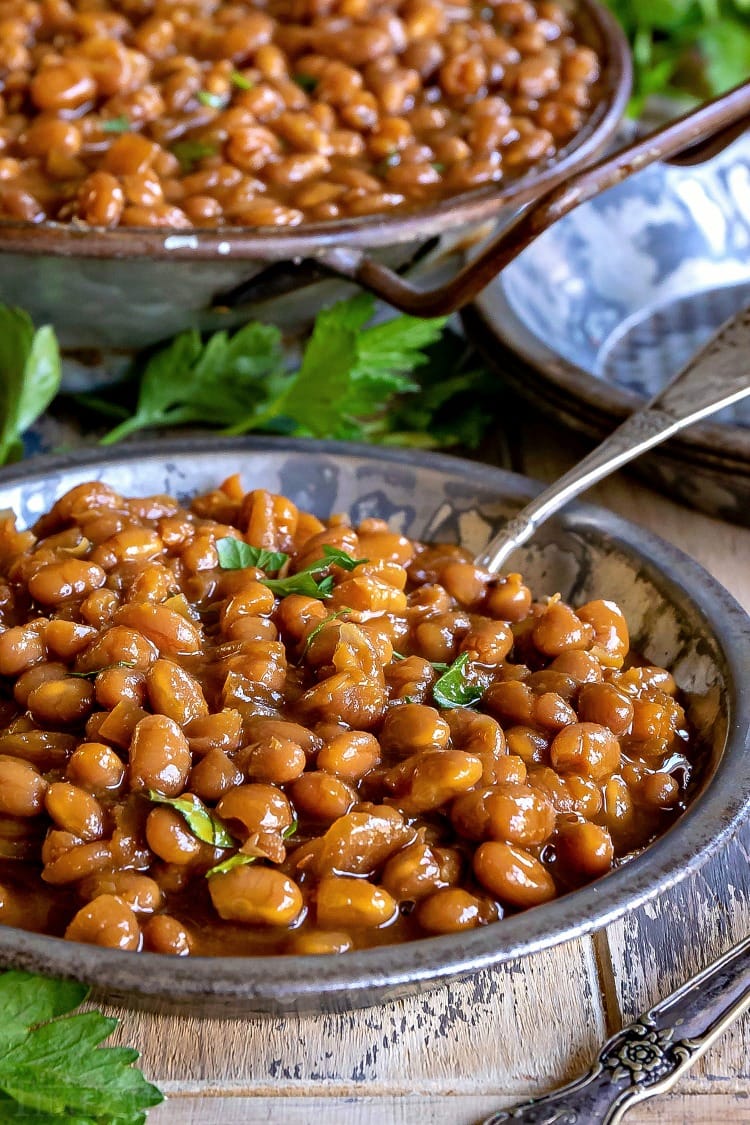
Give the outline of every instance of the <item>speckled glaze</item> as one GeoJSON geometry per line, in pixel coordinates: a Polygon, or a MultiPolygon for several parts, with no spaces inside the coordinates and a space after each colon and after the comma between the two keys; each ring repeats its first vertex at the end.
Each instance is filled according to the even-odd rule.
{"type": "MultiPolygon", "coordinates": [[[[484,290],[466,320],[489,359],[516,388],[557,419],[598,440],[632,410],[657,393],[725,320],[750,303],[750,132],[706,164],[684,169],[655,165],[576,210],[545,233],[484,290]]],[[[739,523],[750,524],[750,404],[743,402],[690,430],[638,464],[650,481],[689,505],[739,523]]]]}
{"type": "MultiPolygon", "coordinates": [[[[693,803],[685,815],[642,855],[588,887],[494,925],[459,934],[337,956],[252,958],[172,958],[99,949],[0,926],[0,963],[89,982],[109,998],[132,1005],[203,1015],[308,1013],[346,1010],[401,997],[489,966],[498,965],[590,931],[658,893],[696,869],[728,836],[750,804],[750,696],[745,683],[750,661],[750,618],[701,567],[671,546],[603,510],[579,506],[542,528],[536,539],[513,560],[538,594],[559,592],[576,602],[603,595],[618,601],[625,611],[635,647],[652,661],[669,666],[689,700],[690,717],[706,741],[706,761],[693,803]]],[[[63,458],[43,458],[0,473],[0,508],[15,508],[24,524],[33,521],[66,489],[91,478],[103,479],[128,495],[168,491],[183,499],[239,471],[246,487],[270,487],[321,516],[345,510],[355,523],[369,516],[383,517],[405,534],[433,540],[460,541],[472,551],[482,549],[496,525],[535,494],[535,484],[514,474],[449,457],[352,445],[271,439],[193,440],[132,445],[104,458],[97,450],[63,458]]]]}

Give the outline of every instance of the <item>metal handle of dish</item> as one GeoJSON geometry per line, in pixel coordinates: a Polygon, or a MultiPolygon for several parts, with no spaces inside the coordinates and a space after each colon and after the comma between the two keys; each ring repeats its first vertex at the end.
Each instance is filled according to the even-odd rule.
{"type": "Polygon", "coordinates": [[[571,1084],[543,1096],[498,1112],[483,1121],[480,1125],[504,1125],[509,1122],[529,1125],[616,1125],[635,1103],[669,1090],[686,1071],[698,1060],[731,1023],[750,1008],[750,937],[746,939],[607,1041],[590,1070],[571,1084]]]}
{"type": "Polygon", "coordinates": [[[513,551],[531,537],[539,525],[571,500],[620,467],[692,424],[750,395],[750,366],[747,358],[750,347],[750,309],[746,309],[730,319],[660,393],[642,409],[632,414],[589,454],[506,523],[477,558],[477,563],[496,573],[513,551]]]}
{"type": "Polygon", "coordinates": [[[373,260],[365,251],[342,247],[323,252],[315,260],[315,267],[353,281],[403,312],[424,317],[444,315],[456,311],[472,300],[487,284],[541,233],[575,208],[656,161],[672,159],[682,164],[695,164],[716,154],[750,124],[750,82],[747,82],[576,174],[526,206],[517,219],[497,236],[449,282],[429,290],[420,290],[386,266],[373,260]]]}

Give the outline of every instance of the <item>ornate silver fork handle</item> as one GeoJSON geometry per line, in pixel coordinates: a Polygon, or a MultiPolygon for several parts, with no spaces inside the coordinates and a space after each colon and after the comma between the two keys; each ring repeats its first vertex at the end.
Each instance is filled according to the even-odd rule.
{"type": "Polygon", "coordinates": [[[617,469],[685,428],[719,410],[738,401],[750,393],[750,309],[746,309],[726,323],[665,389],[646,406],[631,415],[593,451],[542,493],[504,526],[477,558],[478,563],[495,572],[499,570],[513,551],[531,537],[538,526],[572,499],[617,469]]]}
{"type": "Polygon", "coordinates": [[[522,1123],[526,1125],[616,1125],[635,1103],[670,1089],[733,1021],[750,1008],[750,938],[747,938],[654,1007],[617,1033],[606,1043],[593,1066],[585,1075],[566,1086],[551,1093],[493,1114],[480,1124],[522,1123]]]}

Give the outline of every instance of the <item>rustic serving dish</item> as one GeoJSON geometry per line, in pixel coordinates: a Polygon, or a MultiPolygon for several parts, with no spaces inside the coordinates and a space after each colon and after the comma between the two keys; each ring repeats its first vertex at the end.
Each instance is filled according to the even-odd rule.
{"type": "MultiPolygon", "coordinates": [[[[579,0],[577,11],[582,41],[596,50],[601,60],[600,100],[573,141],[549,161],[506,186],[488,185],[417,210],[287,228],[233,228],[186,231],[124,229],[82,229],[69,224],[0,222],[0,302],[23,303],[37,323],[53,323],[64,349],[127,352],[158,342],[191,325],[206,331],[242,322],[253,316],[295,324],[306,322],[338,289],[313,287],[314,263],[332,250],[363,250],[393,267],[407,267],[427,241],[439,237],[446,251],[471,238],[504,209],[518,206],[588,162],[608,144],[623,114],[631,86],[628,43],[613,17],[595,0],[579,0]],[[304,260],[312,265],[281,286],[303,287],[301,295],[270,307],[264,301],[277,292],[278,272],[267,276],[268,266],[304,260]],[[262,284],[247,301],[244,296],[244,284],[264,273],[262,284]]],[[[91,354],[78,359],[92,364],[102,358],[91,354]]]]}
{"type": "MultiPolygon", "coordinates": [[[[674,548],[606,511],[580,506],[543,528],[517,561],[537,593],[559,592],[577,602],[600,596],[616,599],[626,612],[635,647],[650,660],[670,667],[687,697],[690,716],[706,745],[706,760],[689,809],[667,833],[642,854],[588,887],[496,924],[465,933],[332,956],[244,958],[175,958],[152,954],[127,954],[0,926],[0,964],[83,980],[118,1002],[197,1015],[233,1015],[344,1010],[394,999],[584,934],[650,898],[695,870],[729,835],[750,804],[750,698],[745,681],[750,659],[750,619],[709,574],[674,548]]],[[[23,523],[32,523],[65,489],[91,478],[102,478],[129,495],[166,491],[184,498],[239,470],[246,485],[270,487],[320,515],[347,510],[355,522],[369,516],[384,517],[406,534],[430,540],[459,541],[474,551],[482,547],[500,521],[530,498],[535,484],[516,475],[445,456],[340,444],[273,439],[189,440],[133,445],[105,457],[95,450],[64,458],[44,458],[0,472],[0,508],[14,508],[23,523]]]]}
{"type": "MultiPolygon", "coordinates": [[[[493,366],[516,388],[548,414],[597,441],[648,398],[653,397],[726,319],[750,303],[750,213],[746,207],[750,172],[750,134],[746,134],[707,163],[687,168],[654,165],[573,211],[540,236],[481,293],[467,316],[467,324],[493,366]]],[[[711,421],[696,426],[638,462],[635,469],[650,481],[689,505],[739,523],[750,523],[750,407],[742,402],[711,421]]]]}

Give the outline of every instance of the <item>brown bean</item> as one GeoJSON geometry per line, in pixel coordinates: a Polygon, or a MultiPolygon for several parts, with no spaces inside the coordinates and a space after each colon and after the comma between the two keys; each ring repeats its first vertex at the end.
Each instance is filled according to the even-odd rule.
{"type": "Polygon", "coordinates": [[[111,748],[102,743],[82,742],[76,749],[69,760],[66,771],[68,779],[75,784],[94,793],[117,789],[122,783],[125,773],[125,766],[111,748]]]}
{"type": "Polygon", "coordinates": [[[161,859],[170,864],[186,864],[197,858],[201,851],[201,843],[190,830],[183,816],[175,810],[167,807],[157,807],[152,809],[148,816],[145,829],[147,842],[151,850],[161,859]]]}
{"type": "Polygon", "coordinates": [[[604,827],[586,822],[576,822],[561,826],[556,842],[557,855],[560,861],[572,876],[588,880],[599,877],[611,868],[614,852],[611,836],[604,827]]]}
{"type": "Polygon", "coordinates": [[[0,755],[0,814],[15,817],[34,817],[42,811],[47,783],[31,763],[14,757],[0,755]]]}
{"type": "Polygon", "coordinates": [[[48,813],[58,827],[73,834],[82,840],[89,842],[100,838],[104,831],[104,812],[98,800],[84,789],[68,782],[56,782],[48,787],[45,798],[45,806],[48,813]]]}
{"type": "Polygon", "coordinates": [[[188,741],[177,724],[173,720],[161,715],[149,715],[138,722],[133,733],[129,754],[129,777],[131,788],[137,791],[152,789],[166,796],[177,796],[185,786],[192,761],[188,741]]]}
{"type": "Polygon", "coordinates": [[[553,767],[563,773],[570,772],[580,773],[595,779],[602,779],[612,774],[617,768],[620,762],[620,746],[614,735],[608,728],[595,723],[586,722],[572,724],[562,729],[555,737],[550,748],[550,760],[553,767]]]}
{"type": "Polygon", "coordinates": [[[386,927],[398,916],[398,905],[387,891],[366,881],[348,876],[329,875],[320,880],[316,897],[316,917],[321,928],[335,930],[344,927],[355,929],[369,929],[386,927]]]}
{"type": "Polygon", "coordinates": [[[65,932],[65,937],[70,940],[112,948],[134,951],[140,949],[141,935],[136,916],[130,906],[117,896],[110,894],[101,894],[90,903],[80,909],[69,924],[65,932]]]}
{"type": "Polygon", "coordinates": [[[340,778],[320,770],[304,773],[291,784],[290,791],[295,807],[305,816],[324,823],[331,823],[348,812],[357,801],[357,793],[353,788],[340,778]]]}
{"type": "Polygon", "coordinates": [[[153,952],[181,956],[189,955],[191,948],[191,939],[189,931],[179,920],[170,915],[164,914],[157,914],[145,920],[143,927],[144,948],[153,952]]]}
{"type": "Polygon", "coordinates": [[[272,785],[254,783],[235,787],[227,792],[216,807],[220,817],[227,821],[232,829],[249,836],[257,832],[281,833],[292,825],[294,817],[289,800],[283,792],[272,785]]]}
{"type": "Polygon", "coordinates": [[[474,872],[479,881],[502,902],[522,909],[545,902],[555,896],[555,886],[551,876],[539,861],[522,849],[503,842],[490,841],[480,845],[474,856],[474,872]]]}
{"type": "Polygon", "coordinates": [[[255,865],[246,865],[209,878],[208,886],[214,908],[221,918],[253,925],[288,927],[296,920],[303,908],[303,898],[295,882],[276,869],[255,865]]]}
{"type": "Polygon", "coordinates": [[[106,580],[105,570],[95,564],[82,559],[70,558],[60,562],[50,563],[43,566],[29,578],[28,587],[33,598],[45,605],[55,606],[60,602],[72,597],[79,597],[101,587],[106,580]]]}
{"type": "Polygon", "coordinates": [[[196,678],[183,668],[169,660],[159,659],[150,667],[146,677],[146,687],[150,704],[153,711],[168,717],[181,726],[186,726],[195,719],[208,716],[208,706],[200,684],[196,678]]]}

